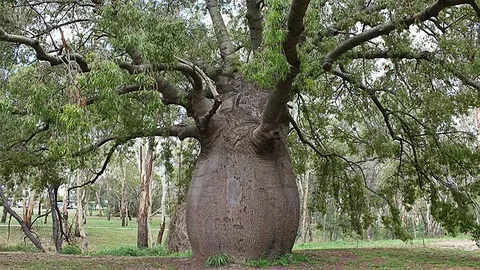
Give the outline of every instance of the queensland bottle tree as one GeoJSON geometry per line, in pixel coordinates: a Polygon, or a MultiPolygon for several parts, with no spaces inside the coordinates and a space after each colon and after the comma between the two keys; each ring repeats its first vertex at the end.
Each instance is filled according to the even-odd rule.
{"type": "MultiPolygon", "coordinates": [[[[420,197],[432,201],[434,216],[453,232],[467,232],[478,238],[478,156],[475,138],[470,130],[458,129],[457,121],[477,106],[479,89],[478,26],[480,10],[475,1],[414,1],[399,5],[397,1],[353,1],[263,0],[229,1],[207,0],[203,1],[8,1],[1,8],[0,40],[5,52],[17,56],[17,65],[8,69],[8,83],[2,89],[2,114],[10,119],[12,139],[38,164],[45,160],[72,166],[81,166],[86,154],[106,155],[97,172],[102,172],[117,148],[137,137],[166,136],[199,140],[201,149],[187,194],[186,221],[194,256],[200,259],[221,253],[240,258],[274,257],[290,252],[297,233],[299,217],[299,198],[288,150],[287,135],[292,131],[291,143],[305,143],[315,154],[317,194],[329,194],[345,207],[352,228],[362,228],[371,222],[369,196],[374,195],[391,207],[383,221],[402,238],[407,238],[400,225],[399,212],[394,199],[398,192],[403,194],[402,204],[411,205],[420,197]],[[390,160],[399,166],[383,185],[372,188],[365,179],[361,161],[373,159],[390,160]],[[41,151],[32,147],[31,142],[41,147],[41,151]]],[[[2,152],[14,156],[19,147],[2,147],[2,152]]]]}

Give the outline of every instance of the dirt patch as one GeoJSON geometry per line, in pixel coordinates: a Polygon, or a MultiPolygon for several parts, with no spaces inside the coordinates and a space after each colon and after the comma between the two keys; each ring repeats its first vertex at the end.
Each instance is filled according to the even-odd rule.
{"type": "Polygon", "coordinates": [[[465,239],[459,239],[457,240],[446,240],[428,244],[427,246],[434,248],[446,248],[459,249],[469,251],[475,251],[480,250],[476,245],[474,241],[465,239]]]}

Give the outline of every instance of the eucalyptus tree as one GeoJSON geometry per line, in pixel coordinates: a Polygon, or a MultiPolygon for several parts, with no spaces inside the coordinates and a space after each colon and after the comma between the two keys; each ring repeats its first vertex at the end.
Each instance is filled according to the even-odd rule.
{"type": "MultiPolygon", "coordinates": [[[[9,70],[8,84],[3,87],[1,113],[10,119],[3,126],[9,125],[2,153],[23,166],[54,162],[64,166],[75,167],[106,152],[98,174],[104,171],[116,148],[136,137],[167,136],[198,139],[201,149],[187,195],[187,228],[194,255],[201,259],[214,254],[226,253],[238,258],[274,257],[290,252],[297,233],[299,214],[299,199],[288,151],[287,137],[290,123],[297,134],[292,139],[308,145],[318,155],[314,160],[318,182],[315,192],[319,206],[324,193],[332,195],[342,207],[354,229],[358,230],[371,222],[369,194],[374,194],[391,208],[384,221],[401,238],[407,237],[401,229],[398,208],[394,199],[397,193],[403,193],[402,204],[411,205],[418,197],[425,197],[432,202],[434,216],[453,232],[460,230],[480,237],[480,227],[475,221],[480,184],[477,180],[479,156],[472,132],[457,129],[456,121],[478,103],[479,82],[478,37],[480,9],[473,0],[403,1],[381,0],[311,1],[307,0],[185,1],[12,1],[0,7],[5,27],[0,27],[0,41],[12,44],[12,50],[21,52],[20,65],[9,70]],[[362,160],[389,159],[398,163],[397,169],[378,190],[367,185],[362,169],[362,160]],[[298,101],[299,124],[290,116],[287,102],[298,101]]],[[[5,174],[19,167],[9,167],[2,161],[5,174]]],[[[97,176],[84,184],[93,183],[97,176]]]]}

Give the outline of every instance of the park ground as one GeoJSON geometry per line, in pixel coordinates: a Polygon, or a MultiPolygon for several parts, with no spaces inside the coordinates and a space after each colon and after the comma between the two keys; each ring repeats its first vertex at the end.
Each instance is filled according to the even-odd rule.
{"type": "MultiPolygon", "coordinates": [[[[318,242],[314,243],[299,244],[295,246],[293,255],[282,260],[273,261],[261,260],[246,262],[237,262],[215,269],[254,269],[254,267],[262,267],[268,269],[480,269],[480,251],[473,242],[466,235],[454,238],[448,237],[433,239],[416,239],[406,243],[399,240],[318,242]]],[[[203,262],[195,261],[189,253],[175,254],[162,254],[162,247],[158,247],[150,253],[135,253],[136,235],[136,223],[133,219],[127,227],[120,227],[118,217],[108,221],[104,218],[92,216],[87,218],[87,232],[89,239],[89,253],[85,255],[77,255],[57,254],[53,252],[53,247],[48,243],[51,230],[50,223],[44,224],[40,222],[34,225],[34,229],[50,252],[46,253],[32,252],[29,243],[25,244],[20,229],[13,220],[9,231],[7,224],[0,224],[0,269],[158,269],[207,269],[203,262]]],[[[154,219],[152,224],[154,236],[158,233],[159,221],[154,219]]]]}

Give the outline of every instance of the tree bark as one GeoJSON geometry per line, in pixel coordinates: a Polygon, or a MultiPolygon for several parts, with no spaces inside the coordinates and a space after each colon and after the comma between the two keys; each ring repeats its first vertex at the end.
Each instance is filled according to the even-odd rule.
{"type": "Polygon", "coordinates": [[[55,184],[51,184],[48,188],[49,199],[51,208],[52,224],[52,237],[55,248],[57,252],[60,252],[62,248],[63,240],[62,229],[61,214],[57,206],[57,194],[59,186],[55,184]]]}
{"type": "MultiPolygon", "coordinates": [[[[77,207],[75,225],[75,236],[81,238],[82,243],[81,245],[82,253],[88,252],[88,240],[86,232],[86,222],[85,224],[86,216],[85,210],[86,200],[86,191],[85,186],[81,188],[77,188],[77,207]]],[[[83,183],[81,173],[77,173],[77,185],[81,185],[83,183]]]]}
{"type": "Polygon", "coordinates": [[[39,249],[43,252],[46,252],[42,245],[41,244],[40,240],[30,231],[30,228],[15,211],[9,206],[8,198],[4,195],[3,188],[0,184],[0,196],[3,201],[4,208],[10,215],[14,217],[21,226],[22,229],[24,233],[31,242],[39,249]]]}
{"type": "Polygon", "coordinates": [[[121,165],[122,173],[123,175],[121,184],[122,184],[121,202],[120,206],[121,224],[122,227],[128,226],[128,217],[127,219],[128,214],[128,210],[127,193],[127,186],[126,182],[127,180],[126,173],[125,162],[121,165]]]}
{"type": "Polygon", "coordinates": [[[171,217],[170,221],[168,237],[167,242],[167,249],[171,252],[183,252],[189,250],[191,250],[191,246],[188,238],[186,226],[186,202],[175,205],[174,211],[171,217]]]}
{"type": "Polygon", "coordinates": [[[148,220],[151,212],[151,185],[152,178],[153,160],[154,142],[153,138],[150,138],[147,144],[140,146],[140,160],[141,182],[139,204],[137,220],[138,225],[137,244],[137,248],[146,248],[153,243],[149,242],[149,224],[148,220]]]}
{"type": "Polygon", "coordinates": [[[29,229],[31,229],[32,223],[32,219],[34,210],[35,200],[35,194],[36,194],[35,190],[30,190],[29,193],[28,198],[25,204],[24,213],[24,219],[23,219],[29,229]]]}
{"type": "Polygon", "coordinates": [[[6,223],[6,220],[8,212],[6,207],[4,205],[3,209],[3,213],[1,218],[0,223],[6,223]]]}
{"type": "Polygon", "coordinates": [[[309,223],[308,201],[309,195],[309,172],[308,170],[305,174],[305,179],[303,196],[302,201],[302,234],[303,242],[306,243],[307,239],[309,223]]]}

